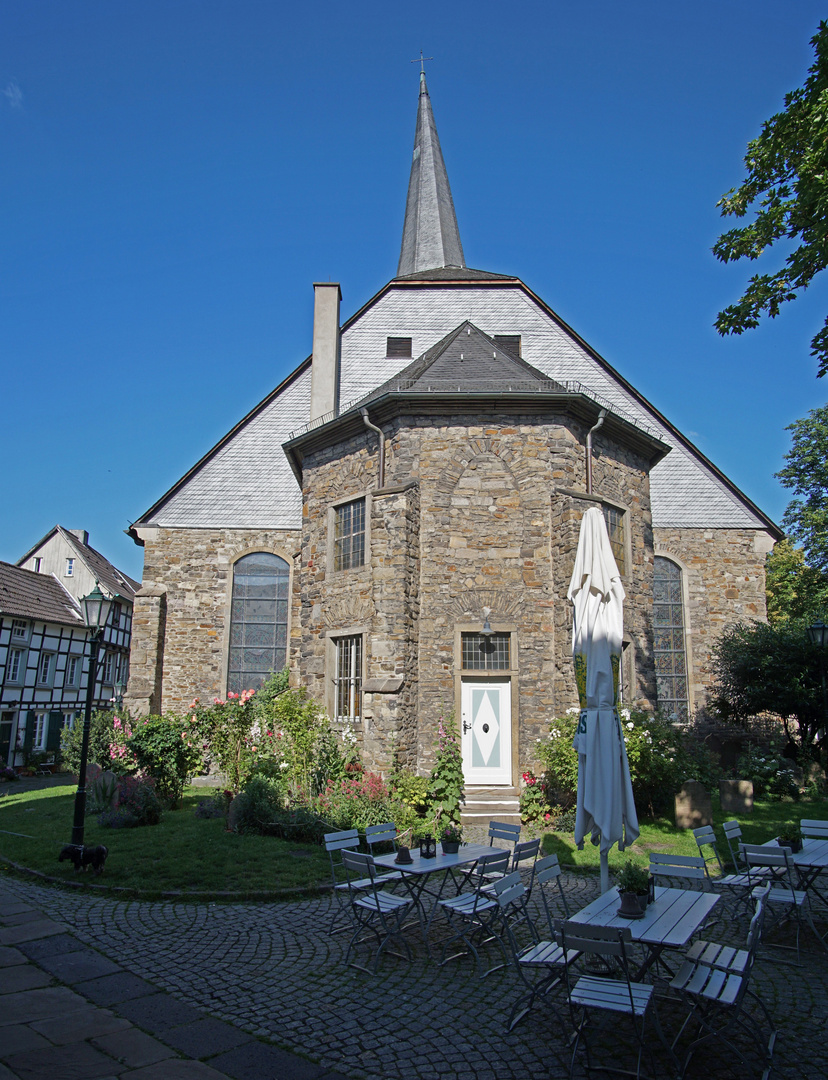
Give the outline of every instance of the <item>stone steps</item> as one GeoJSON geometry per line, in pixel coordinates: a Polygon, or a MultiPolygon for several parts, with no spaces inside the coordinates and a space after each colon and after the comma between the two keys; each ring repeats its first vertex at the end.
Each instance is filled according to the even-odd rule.
{"type": "Polygon", "coordinates": [[[520,824],[519,797],[517,789],[511,786],[500,786],[491,788],[475,787],[466,787],[465,792],[466,801],[461,810],[461,819],[464,824],[471,826],[488,825],[489,821],[494,820],[509,824],[520,824]]]}

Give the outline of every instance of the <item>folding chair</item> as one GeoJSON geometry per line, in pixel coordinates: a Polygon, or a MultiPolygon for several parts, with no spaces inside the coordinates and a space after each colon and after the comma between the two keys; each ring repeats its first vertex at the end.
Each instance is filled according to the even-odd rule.
{"type": "MultiPolygon", "coordinates": [[[[403,934],[403,923],[414,901],[409,897],[398,896],[383,891],[383,879],[376,874],[373,856],[346,849],[342,849],[342,860],[348,878],[349,898],[354,917],[355,927],[344,959],[347,966],[353,948],[365,938],[366,932],[375,936],[378,942],[378,948],[370,973],[375,974],[384,951],[390,942],[400,938],[405,948],[406,955],[389,950],[389,954],[411,961],[412,957],[411,950],[403,934]],[[371,883],[369,888],[363,884],[367,879],[371,883]]],[[[369,971],[364,965],[351,962],[350,966],[369,971]]]]}
{"type": "MultiPolygon", "coordinates": [[[[540,847],[540,838],[531,840],[515,843],[510,865],[506,873],[520,871],[524,868],[524,864],[530,864],[529,875],[529,882],[527,886],[527,892],[531,894],[534,878],[534,867],[540,847]]],[[[494,871],[487,871],[485,877],[489,883],[483,888],[488,891],[492,890],[496,881],[494,871]]]]}
{"type": "MultiPolygon", "coordinates": [[[[796,920],[796,943],[797,963],[801,962],[799,941],[803,920],[807,923],[821,945],[828,951],[828,946],[814,925],[807,891],[794,886],[794,865],[791,860],[791,849],[786,847],[750,844],[740,844],[739,850],[756,885],[761,885],[768,879],[772,885],[766,903],[778,909],[777,926],[792,915],[796,920]]],[[[779,948],[792,948],[784,945],[774,945],[779,948]]]]}
{"type": "Polygon", "coordinates": [[[698,955],[700,942],[693,946],[686,961],[669,985],[689,1005],[690,1010],[673,1043],[674,1050],[687,1026],[693,1020],[698,1026],[698,1034],[686,1050],[679,1076],[684,1076],[692,1057],[699,1047],[717,1038],[750,1069],[752,1064],[731,1037],[741,1030],[754,1046],[763,1046],[762,1027],[745,1009],[745,1000],[748,996],[759,1005],[770,1030],[764,1057],[763,1080],[767,1080],[774,1048],[776,1033],[771,1016],[761,999],[751,990],[749,985],[757,948],[761,937],[766,905],[772,886],[768,880],[755,893],[755,909],[748,934],[746,950],[713,951],[717,947],[712,943],[706,943],[705,956],[714,958],[713,964],[698,955]]]}
{"type": "MultiPolygon", "coordinates": [[[[344,918],[352,918],[352,912],[348,900],[349,884],[342,860],[345,851],[357,849],[360,843],[358,830],[354,828],[324,835],[325,848],[329,855],[333,883],[332,900],[333,915],[329,931],[330,935],[337,932],[337,923],[344,918]]],[[[351,887],[371,888],[372,880],[367,878],[360,882],[352,882],[351,887]]]]}
{"type": "MultiPolygon", "coordinates": [[[[828,821],[816,819],[801,819],[800,824],[800,830],[803,841],[828,841],[828,821]]],[[[820,889],[816,888],[815,882],[819,881],[822,888],[826,888],[826,875],[828,875],[828,869],[810,870],[804,870],[798,867],[801,883],[806,884],[809,889],[816,894],[823,905],[828,906],[828,897],[820,889]]]]}
{"type": "MultiPolygon", "coordinates": [[[[365,837],[369,852],[374,857],[377,853],[375,848],[386,844],[390,845],[392,851],[397,852],[397,832],[396,827],[392,822],[365,827],[365,837]]],[[[385,885],[402,880],[402,872],[384,867],[376,867],[377,875],[382,878],[385,885]]]]}
{"type": "Polygon", "coordinates": [[[828,821],[816,819],[802,819],[800,822],[800,831],[803,839],[807,839],[828,840],[828,821]]]}
{"type": "MultiPolygon", "coordinates": [[[[734,973],[741,974],[748,968],[749,954],[747,950],[704,939],[698,939],[691,946],[685,955],[685,960],[734,973]]],[[[759,925],[760,941],[766,901],[771,887],[770,881],[766,881],[764,885],[755,887],[750,895],[755,909],[755,902],[762,900],[762,921],[759,925]]],[[[750,943],[750,930],[748,936],[748,946],[750,943]]]]}
{"type": "Polygon", "coordinates": [[[517,843],[520,837],[521,825],[517,825],[498,822],[493,820],[489,822],[488,836],[490,847],[497,841],[504,841],[513,845],[517,843]]]}
{"type": "Polygon", "coordinates": [[[632,981],[627,950],[632,941],[630,927],[616,928],[566,921],[559,923],[556,933],[558,943],[565,953],[574,952],[599,956],[605,961],[615,962],[616,977],[581,975],[573,985],[570,965],[564,965],[565,984],[575,1036],[570,1069],[570,1079],[574,1074],[577,1054],[583,1037],[587,1071],[593,1068],[590,1055],[590,1036],[597,1033],[600,1027],[593,1014],[602,1012],[606,1023],[612,1022],[613,1046],[618,1038],[617,1017],[625,1015],[630,1018],[634,1040],[638,1047],[635,1072],[606,1066],[607,1071],[628,1073],[640,1079],[643,1054],[646,1049],[651,1056],[654,1077],[663,1074],[659,1072],[646,1036],[646,1020],[650,1013],[659,1039],[672,1058],[672,1051],[663,1036],[655,1007],[654,986],[632,981]]]}
{"type": "Polygon", "coordinates": [[[702,889],[707,878],[705,859],[701,856],[685,856],[651,852],[649,870],[651,875],[657,882],[661,879],[684,882],[698,882],[697,888],[702,889]]]}
{"type": "MultiPolygon", "coordinates": [[[[494,851],[482,856],[477,862],[471,879],[474,883],[473,891],[460,893],[454,897],[438,900],[437,907],[442,910],[451,927],[453,918],[459,919],[462,924],[460,930],[451,935],[443,946],[440,962],[440,966],[467,953],[465,949],[446,955],[456,942],[463,941],[475,958],[475,968],[479,970],[480,956],[474,940],[481,944],[496,940],[506,959],[505,948],[497,931],[497,923],[500,909],[496,898],[485,892],[489,872],[500,879],[507,872],[510,855],[509,851],[494,851]]],[[[484,972],[483,977],[504,965],[500,964],[484,972]]]]}
{"type": "Polygon", "coordinates": [[[704,859],[705,876],[713,891],[718,892],[722,899],[724,907],[731,918],[739,918],[745,915],[750,908],[751,893],[753,886],[749,875],[745,873],[727,874],[719,853],[715,833],[712,826],[704,826],[693,830],[700,857],[704,859]],[[715,876],[710,873],[711,868],[716,871],[715,876]]]}
{"type": "MultiPolygon", "coordinates": [[[[549,939],[534,942],[518,950],[513,929],[509,928],[508,941],[520,977],[527,989],[527,993],[521,994],[514,1005],[507,1023],[507,1031],[511,1031],[529,1012],[538,996],[548,994],[556,987],[562,985],[563,967],[575,961],[581,954],[575,950],[565,953],[555,940],[555,917],[549,895],[550,891],[555,887],[567,919],[570,913],[561,882],[561,869],[556,854],[537,861],[534,865],[534,880],[541,897],[548,928],[549,939]],[[533,982],[529,973],[538,970],[542,973],[540,978],[533,982]]],[[[515,875],[510,875],[495,885],[499,899],[504,893],[508,895],[506,882],[510,881],[515,875]]],[[[560,1017],[553,1005],[553,1010],[560,1017]]]]}

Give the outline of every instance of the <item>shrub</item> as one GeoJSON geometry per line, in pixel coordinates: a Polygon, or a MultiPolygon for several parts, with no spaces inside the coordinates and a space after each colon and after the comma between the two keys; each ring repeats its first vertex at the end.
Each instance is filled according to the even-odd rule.
{"type": "Polygon", "coordinates": [[[110,771],[97,776],[88,784],[85,810],[85,814],[98,814],[112,809],[115,796],[118,789],[118,780],[110,771]]]}
{"type": "Polygon", "coordinates": [[[179,804],[184,788],[202,763],[201,744],[190,721],[169,713],[164,716],[149,716],[137,722],[126,744],[140,772],[154,781],[157,794],[173,808],[179,804]]]}
{"type": "Polygon", "coordinates": [[[195,811],[195,817],[202,819],[214,819],[226,816],[233,798],[233,793],[229,790],[224,790],[204,799],[199,799],[195,811]]]}
{"type": "Polygon", "coordinates": [[[429,786],[429,814],[433,821],[436,836],[449,822],[459,826],[461,821],[461,803],[465,803],[462,756],[454,713],[451,713],[445,720],[441,718],[439,723],[436,761],[430,775],[429,786]]]}
{"type": "Polygon", "coordinates": [[[406,768],[396,767],[388,779],[389,791],[394,799],[405,804],[417,815],[424,815],[428,807],[429,783],[428,778],[421,776],[406,768]]]}
{"type": "Polygon", "coordinates": [[[118,803],[116,807],[103,810],[98,819],[100,824],[105,827],[116,828],[125,828],[159,824],[162,814],[162,807],[152,779],[133,777],[123,777],[119,783],[118,803]]]}
{"type": "Polygon", "coordinates": [[[766,748],[749,742],[737,761],[737,772],[742,776],[753,781],[755,797],[765,797],[771,801],[778,801],[787,796],[797,801],[800,799],[800,789],[794,773],[794,764],[781,756],[781,745],[779,740],[771,740],[766,748]]]}
{"type": "Polygon", "coordinates": [[[285,808],[284,794],[279,784],[275,783],[264,777],[254,777],[248,781],[243,791],[237,795],[233,802],[233,818],[235,830],[241,833],[252,832],[267,834],[278,833],[278,829],[274,827],[281,813],[285,808]]]}
{"type": "Polygon", "coordinates": [[[550,808],[543,779],[536,777],[533,771],[522,773],[523,785],[520,796],[520,811],[522,823],[529,824],[541,820],[548,820],[550,815],[550,808]]]}
{"type": "MultiPolygon", "coordinates": [[[[91,716],[88,755],[88,762],[97,763],[104,771],[112,766],[110,748],[114,739],[114,712],[106,710],[94,710],[91,716]]],[[[81,749],[83,730],[83,720],[78,718],[72,728],[64,727],[61,733],[61,759],[70,771],[76,774],[80,772],[81,749]]]]}

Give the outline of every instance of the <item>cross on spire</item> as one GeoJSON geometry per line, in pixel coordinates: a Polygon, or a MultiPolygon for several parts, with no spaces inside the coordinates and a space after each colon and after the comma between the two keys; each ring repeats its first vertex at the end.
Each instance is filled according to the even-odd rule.
{"type": "Polygon", "coordinates": [[[422,50],[421,50],[419,59],[416,59],[409,61],[413,63],[419,62],[421,65],[421,72],[424,72],[424,64],[426,61],[430,61],[434,59],[433,57],[424,58],[422,50]]]}

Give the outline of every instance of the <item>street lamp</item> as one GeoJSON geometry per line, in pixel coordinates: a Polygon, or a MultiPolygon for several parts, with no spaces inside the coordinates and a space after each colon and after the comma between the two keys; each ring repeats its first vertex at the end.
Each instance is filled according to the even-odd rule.
{"type": "MultiPolygon", "coordinates": [[[[824,721],[828,726],[828,691],[826,691],[825,652],[828,645],[828,627],[822,619],[818,619],[815,623],[808,627],[807,631],[810,643],[819,649],[824,721]]],[[[825,726],[820,734],[822,739],[825,734],[825,726]]]]}
{"type": "Polygon", "coordinates": [[[112,600],[105,597],[96,581],[95,587],[90,594],[81,600],[86,624],[89,630],[90,653],[88,671],[78,784],[75,800],[71,845],[82,848],[84,840],[84,824],[86,800],[86,776],[92,709],[97,678],[98,659],[99,649],[112,604],[112,600]]]}

